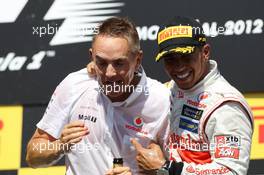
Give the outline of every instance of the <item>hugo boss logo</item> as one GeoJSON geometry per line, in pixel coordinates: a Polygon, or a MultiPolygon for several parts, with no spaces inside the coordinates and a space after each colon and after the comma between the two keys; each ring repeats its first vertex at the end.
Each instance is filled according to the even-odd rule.
{"type": "Polygon", "coordinates": [[[91,121],[95,123],[96,123],[97,119],[95,116],[87,115],[85,115],[79,114],[78,119],[81,120],[86,120],[91,121]]]}

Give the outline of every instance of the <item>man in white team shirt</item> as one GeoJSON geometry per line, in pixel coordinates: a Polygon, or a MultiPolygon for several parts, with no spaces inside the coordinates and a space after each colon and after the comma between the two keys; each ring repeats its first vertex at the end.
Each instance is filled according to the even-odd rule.
{"type": "Polygon", "coordinates": [[[81,70],[70,74],[60,83],[53,94],[42,120],[37,125],[37,129],[28,144],[26,158],[29,165],[34,168],[52,165],[64,155],[66,159],[66,175],[85,175],[90,174],[94,175],[111,174],[141,174],[135,158],[136,152],[130,141],[131,138],[136,138],[144,147],[151,146],[150,141],[152,140],[163,145],[168,127],[168,121],[166,117],[169,110],[169,91],[160,83],[147,77],[141,65],[142,53],[140,46],[138,34],[134,25],[126,19],[117,17],[108,19],[100,25],[98,33],[94,37],[90,54],[95,65],[96,74],[96,78],[89,76],[86,69],[81,70]],[[122,157],[124,161],[124,167],[112,169],[113,159],[115,158],[122,157]]]}

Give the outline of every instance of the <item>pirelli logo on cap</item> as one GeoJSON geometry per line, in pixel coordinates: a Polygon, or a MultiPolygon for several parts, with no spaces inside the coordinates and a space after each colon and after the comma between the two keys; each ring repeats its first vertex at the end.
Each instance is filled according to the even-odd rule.
{"type": "Polygon", "coordinates": [[[175,38],[186,37],[192,37],[192,27],[190,26],[172,26],[174,27],[169,27],[165,29],[158,34],[158,44],[160,44],[160,43],[169,39],[175,38]]]}

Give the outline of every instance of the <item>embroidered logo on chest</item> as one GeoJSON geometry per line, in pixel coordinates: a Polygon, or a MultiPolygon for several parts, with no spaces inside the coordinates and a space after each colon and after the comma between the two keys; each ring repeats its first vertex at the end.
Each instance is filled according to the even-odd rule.
{"type": "Polygon", "coordinates": [[[144,119],[143,121],[142,117],[137,116],[135,117],[134,117],[132,125],[130,124],[126,124],[125,127],[126,129],[135,131],[136,132],[140,133],[144,135],[147,135],[148,133],[148,132],[142,129],[142,127],[144,124],[144,119]]]}
{"type": "Polygon", "coordinates": [[[143,125],[144,123],[142,118],[140,117],[135,117],[133,123],[134,121],[134,125],[138,127],[144,126],[143,125]]]}
{"type": "Polygon", "coordinates": [[[90,121],[94,123],[96,123],[97,119],[95,116],[89,115],[85,115],[79,114],[78,117],[79,120],[86,120],[90,121]]]}
{"type": "Polygon", "coordinates": [[[184,129],[197,134],[198,132],[198,123],[193,122],[189,120],[182,118],[180,118],[179,127],[179,128],[184,129]]]}
{"type": "Polygon", "coordinates": [[[204,111],[196,108],[194,108],[184,104],[182,110],[181,115],[184,116],[185,116],[192,119],[199,120],[200,120],[201,116],[202,117],[203,112],[204,111]]]}

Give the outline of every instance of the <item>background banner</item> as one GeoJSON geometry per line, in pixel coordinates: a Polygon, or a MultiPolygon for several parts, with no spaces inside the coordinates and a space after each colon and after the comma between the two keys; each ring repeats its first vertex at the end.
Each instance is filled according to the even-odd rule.
{"type": "Polygon", "coordinates": [[[263,23],[264,15],[263,10],[264,2],[259,0],[253,1],[245,0],[225,1],[217,1],[213,2],[209,0],[199,1],[186,0],[182,1],[151,1],[144,0],[140,1],[116,0],[14,0],[1,0],[0,5],[0,78],[1,85],[0,98],[0,104],[47,104],[50,96],[58,83],[69,73],[82,68],[89,62],[88,50],[90,46],[92,37],[98,23],[112,16],[127,16],[135,22],[141,39],[142,48],[144,52],[143,66],[149,76],[164,82],[169,79],[163,70],[163,63],[155,63],[154,58],[157,49],[156,34],[160,25],[173,16],[180,15],[191,16],[200,20],[212,47],[212,58],[218,61],[221,72],[230,82],[243,92],[263,92],[264,84],[262,80],[264,60],[262,56],[263,44],[263,23]]]}

